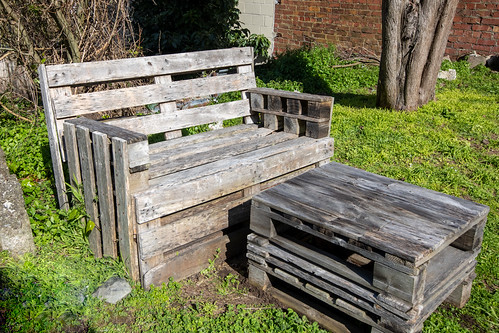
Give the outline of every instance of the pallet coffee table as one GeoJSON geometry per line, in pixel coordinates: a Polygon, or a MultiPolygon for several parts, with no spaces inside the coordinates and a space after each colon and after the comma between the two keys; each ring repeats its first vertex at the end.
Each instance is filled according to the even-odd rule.
{"type": "Polygon", "coordinates": [[[337,163],[329,163],[260,193],[253,198],[250,227],[252,232],[248,237],[249,280],[252,284],[269,290],[290,307],[309,316],[331,330],[353,330],[351,316],[365,329],[375,332],[417,332],[422,329],[424,320],[445,300],[457,306],[463,306],[469,298],[477,256],[480,250],[489,207],[483,205],[363,171],[337,163]],[[351,319],[343,322],[338,318],[345,314],[351,319]]]}

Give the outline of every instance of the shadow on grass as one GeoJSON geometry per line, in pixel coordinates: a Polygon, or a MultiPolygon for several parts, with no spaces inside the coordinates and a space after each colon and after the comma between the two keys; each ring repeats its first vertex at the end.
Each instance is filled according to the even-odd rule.
{"type": "Polygon", "coordinates": [[[306,93],[334,96],[336,104],[357,108],[374,108],[376,104],[376,96],[373,90],[377,77],[373,76],[373,69],[357,68],[334,68],[336,64],[341,64],[345,62],[334,55],[334,48],[325,48],[312,50],[305,49],[290,50],[272,59],[266,64],[259,66],[255,69],[257,77],[263,81],[267,87],[276,89],[295,90],[299,86],[306,93]],[[348,90],[361,92],[350,92],[348,90]]]}

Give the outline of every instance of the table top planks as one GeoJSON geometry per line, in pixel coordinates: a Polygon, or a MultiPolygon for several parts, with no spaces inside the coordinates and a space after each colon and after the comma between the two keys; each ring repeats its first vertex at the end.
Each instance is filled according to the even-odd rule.
{"type": "Polygon", "coordinates": [[[308,172],[256,195],[253,200],[292,215],[303,221],[364,244],[419,265],[427,261],[458,237],[478,223],[487,215],[489,210],[487,206],[392,179],[333,162],[308,172]]]}

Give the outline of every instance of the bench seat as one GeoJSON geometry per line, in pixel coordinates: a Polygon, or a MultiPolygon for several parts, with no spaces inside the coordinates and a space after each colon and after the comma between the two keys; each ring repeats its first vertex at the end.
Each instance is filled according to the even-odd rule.
{"type": "Polygon", "coordinates": [[[281,132],[275,132],[263,127],[252,125],[240,125],[233,129],[233,136],[226,137],[224,130],[218,138],[218,131],[208,132],[202,136],[207,141],[193,140],[188,136],[168,141],[170,145],[178,145],[179,149],[161,150],[150,156],[151,160],[149,188],[134,195],[136,203],[137,222],[141,223],[191,207],[216,198],[268,180],[306,166],[329,158],[333,151],[333,142],[332,138],[317,139],[281,132]],[[188,196],[182,195],[189,192],[188,196]]]}

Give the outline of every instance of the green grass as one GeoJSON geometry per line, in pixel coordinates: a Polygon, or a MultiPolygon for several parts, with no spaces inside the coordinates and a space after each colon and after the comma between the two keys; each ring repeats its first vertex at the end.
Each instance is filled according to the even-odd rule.
{"type": "MultiPolygon", "coordinates": [[[[335,161],[485,204],[491,208],[479,257],[471,299],[462,310],[442,305],[425,323],[424,332],[490,332],[499,330],[499,226],[497,196],[499,192],[499,75],[481,66],[470,70],[465,62],[443,64],[444,68],[455,68],[458,73],[458,81],[438,81],[436,100],[414,112],[398,112],[374,108],[377,67],[332,68],[332,66],[346,63],[334,55],[334,48],[293,51],[258,69],[258,85],[314,93],[325,93],[335,97],[331,134],[335,139],[335,161]]],[[[135,284],[129,297],[115,305],[107,304],[90,296],[97,286],[111,276],[126,276],[124,265],[116,260],[92,258],[88,248],[81,207],[65,213],[56,208],[47,136],[43,118],[22,101],[3,97],[2,102],[11,109],[33,120],[34,124],[20,121],[6,113],[0,113],[0,145],[6,152],[9,167],[21,181],[38,252],[35,256],[29,255],[19,260],[13,260],[4,253],[0,254],[0,331],[27,332],[89,331],[94,332],[158,332],[162,331],[239,332],[319,332],[317,325],[305,321],[294,313],[267,306],[253,306],[235,303],[224,308],[201,295],[189,299],[181,292],[190,282],[172,282],[146,292],[135,284]]],[[[213,278],[216,293],[226,296],[244,294],[235,276],[218,277],[214,272],[207,271],[207,278],[213,278]]]]}

